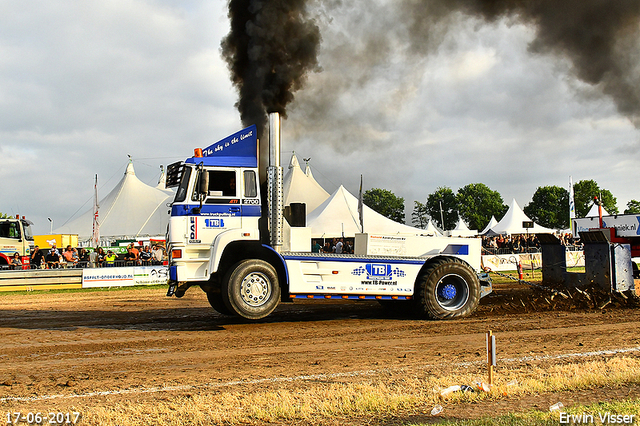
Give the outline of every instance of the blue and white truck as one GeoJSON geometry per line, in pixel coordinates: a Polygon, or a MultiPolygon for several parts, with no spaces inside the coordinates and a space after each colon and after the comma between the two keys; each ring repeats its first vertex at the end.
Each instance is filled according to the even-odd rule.
{"type": "Polygon", "coordinates": [[[181,297],[190,286],[197,285],[205,292],[212,307],[221,314],[236,315],[249,319],[259,319],[271,314],[280,302],[290,302],[296,299],[324,300],[331,299],[377,300],[388,307],[398,307],[424,318],[447,319],[467,316],[475,311],[481,297],[491,293],[491,282],[487,274],[481,272],[481,241],[476,238],[461,238],[406,236],[392,235],[395,241],[409,242],[409,255],[371,255],[358,249],[358,241],[367,241],[365,233],[356,237],[356,254],[311,253],[311,230],[289,226],[283,214],[283,169],[280,164],[280,116],[273,112],[269,117],[269,159],[266,184],[259,185],[259,153],[256,126],[250,126],[203,149],[195,149],[193,157],[169,166],[167,170],[167,187],[178,187],[171,208],[167,236],[167,249],[169,256],[169,296],[181,297]]]}

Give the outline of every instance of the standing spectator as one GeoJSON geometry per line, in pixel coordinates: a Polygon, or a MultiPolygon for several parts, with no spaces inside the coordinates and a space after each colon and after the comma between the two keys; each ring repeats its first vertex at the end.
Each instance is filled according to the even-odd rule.
{"type": "Polygon", "coordinates": [[[60,261],[60,257],[54,245],[50,250],[45,257],[45,261],[48,269],[55,269],[59,267],[60,261]]]}
{"type": "Polygon", "coordinates": [[[343,251],[343,243],[342,238],[339,238],[336,243],[335,246],[335,253],[337,254],[341,254],[343,251]]]}
{"type": "Polygon", "coordinates": [[[108,250],[107,254],[105,257],[106,268],[107,267],[111,267],[115,266],[115,262],[117,258],[117,256],[113,251],[109,250],[108,250]]]}
{"type": "Polygon", "coordinates": [[[17,252],[15,252],[12,258],[11,263],[11,269],[21,269],[22,267],[22,263],[20,259],[20,254],[17,252]]]}
{"type": "Polygon", "coordinates": [[[105,262],[106,254],[104,251],[105,250],[101,247],[98,247],[96,251],[97,251],[97,257],[96,261],[97,263],[97,267],[103,267],[105,262]]]}
{"type": "Polygon", "coordinates": [[[78,261],[77,258],[77,254],[75,257],[72,247],[68,245],[62,255],[66,264],[66,268],[71,268],[76,266],[78,261]]]}
{"type": "Polygon", "coordinates": [[[96,268],[98,265],[98,255],[97,248],[96,250],[92,250],[89,254],[89,262],[88,267],[91,268],[96,268]]]}
{"type": "Polygon", "coordinates": [[[312,252],[315,253],[320,253],[320,252],[322,248],[318,241],[316,240],[313,245],[312,248],[312,252]]]}
{"type": "Polygon", "coordinates": [[[140,253],[140,261],[142,265],[150,265],[152,256],[148,245],[144,247],[144,248],[140,253]]]}
{"type": "Polygon", "coordinates": [[[163,262],[163,258],[164,256],[162,248],[158,245],[154,245],[152,251],[151,250],[152,258],[152,264],[155,265],[161,265],[163,262]]]}
{"type": "Polygon", "coordinates": [[[127,252],[124,256],[124,260],[126,261],[126,265],[128,266],[132,266],[137,264],[138,258],[137,252],[133,252],[134,248],[130,246],[128,247],[127,248],[127,252]]]}
{"type": "Polygon", "coordinates": [[[40,250],[39,246],[35,245],[34,250],[31,254],[30,259],[31,268],[34,269],[40,269],[42,265],[44,257],[44,253],[40,250]]]}
{"type": "Polygon", "coordinates": [[[89,252],[84,248],[80,248],[78,255],[79,257],[79,265],[82,267],[86,267],[88,266],[89,258],[89,252]]]}

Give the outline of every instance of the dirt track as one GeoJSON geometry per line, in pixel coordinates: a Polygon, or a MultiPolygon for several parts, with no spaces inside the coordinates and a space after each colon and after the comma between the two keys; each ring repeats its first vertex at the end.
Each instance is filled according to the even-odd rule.
{"type": "MultiPolygon", "coordinates": [[[[374,302],[299,302],[281,305],[273,315],[257,324],[219,315],[210,308],[203,293],[197,288],[191,289],[182,299],[165,298],[164,289],[118,290],[82,293],[4,295],[0,297],[0,406],[5,410],[27,408],[29,401],[12,398],[33,397],[37,400],[50,395],[82,395],[82,403],[91,407],[122,398],[147,397],[191,391],[203,386],[269,386],[269,379],[328,374],[346,381],[361,375],[383,375],[391,371],[419,369],[429,365],[435,373],[449,371],[466,362],[482,362],[485,358],[485,334],[489,329],[496,333],[500,359],[563,354],[640,347],[638,310],[628,308],[551,310],[536,312],[525,302],[533,297],[529,289],[516,286],[496,288],[495,295],[484,299],[477,313],[469,318],[453,321],[424,321],[394,316],[374,302]],[[153,392],[141,392],[155,386],[153,392]]],[[[56,407],[64,406],[65,398],[57,398],[56,407]]],[[[640,355],[634,350],[630,356],[640,355]]]]}

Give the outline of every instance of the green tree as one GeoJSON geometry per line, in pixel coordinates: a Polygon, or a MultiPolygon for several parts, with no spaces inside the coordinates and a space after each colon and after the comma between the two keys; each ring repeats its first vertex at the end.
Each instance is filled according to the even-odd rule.
{"type": "Polygon", "coordinates": [[[9,218],[9,216],[7,214],[0,212],[0,219],[9,218]]]}
{"type": "Polygon", "coordinates": [[[426,212],[442,230],[449,230],[454,228],[458,219],[458,206],[456,197],[454,193],[450,188],[445,186],[446,187],[438,187],[435,192],[429,195],[426,202],[426,212]]]}
{"type": "Polygon", "coordinates": [[[425,229],[428,224],[430,218],[426,211],[426,203],[422,203],[418,201],[414,201],[414,208],[412,212],[412,224],[418,228],[425,229]]]}
{"type": "Polygon", "coordinates": [[[401,223],[405,223],[404,202],[404,198],[398,197],[390,191],[385,189],[373,188],[373,189],[365,191],[363,195],[363,203],[382,215],[395,221],[401,223]]]}
{"type": "Polygon", "coordinates": [[[632,200],[627,203],[627,207],[624,212],[626,214],[640,214],[640,201],[634,200],[632,200]]]}
{"type": "Polygon", "coordinates": [[[608,190],[600,188],[594,180],[582,180],[574,184],[574,197],[576,212],[576,217],[581,218],[586,216],[592,206],[595,197],[598,197],[606,211],[611,214],[618,214],[618,209],[616,205],[616,199],[608,190]]]}
{"type": "Polygon", "coordinates": [[[543,187],[538,187],[532,198],[531,202],[522,209],[528,217],[535,222],[547,228],[560,229],[567,229],[569,226],[569,192],[564,188],[557,186],[547,186],[543,187]]]}
{"type": "Polygon", "coordinates": [[[500,194],[480,182],[475,184],[469,184],[464,187],[459,189],[456,196],[459,215],[468,223],[470,229],[482,230],[489,222],[493,215],[499,220],[508,210],[508,206],[504,205],[503,200],[500,194]]]}

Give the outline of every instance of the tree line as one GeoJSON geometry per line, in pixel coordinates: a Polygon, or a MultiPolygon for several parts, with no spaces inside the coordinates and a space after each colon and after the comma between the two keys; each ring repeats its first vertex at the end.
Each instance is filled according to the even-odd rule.
{"type": "MultiPolygon", "coordinates": [[[[467,223],[470,229],[483,230],[487,225],[493,216],[499,221],[508,210],[500,193],[481,183],[473,183],[460,188],[455,192],[449,187],[439,187],[426,198],[425,202],[415,201],[411,217],[412,224],[419,228],[426,228],[430,219],[443,230],[455,229],[459,216],[467,223]]],[[[558,186],[545,186],[537,188],[529,204],[524,206],[523,210],[530,219],[542,226],[554,229],[569,229],[569,190],[558,186]]],[[[581,180],[573,185],[576,218],[586,217],[596,198],[609,214],[619,214],[615,198],[609,190],[602,188],[593,180],[581,180]]],[[[363,203],[379,213],[397,222],[405,223],[404,198],[398,197],[389,190],[376,188],[363,192],[363,203]]],[[[624,214],[640,214],[640,201],[630,200],[624,214]]]]}

